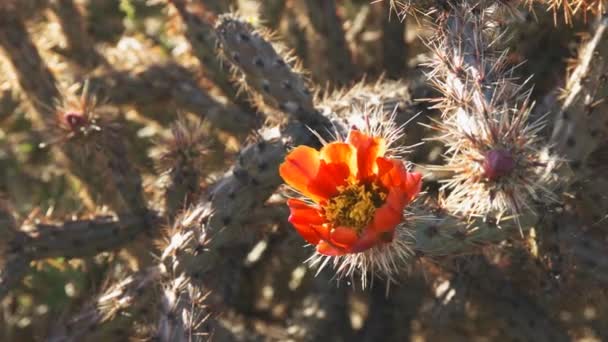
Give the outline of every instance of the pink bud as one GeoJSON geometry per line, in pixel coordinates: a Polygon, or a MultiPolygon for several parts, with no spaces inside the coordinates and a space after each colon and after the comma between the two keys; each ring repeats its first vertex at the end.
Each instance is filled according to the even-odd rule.
{"type": "Polygon", "coordinates": [[[504,150],[492,150],[486,153],[484,163],[483,162],[484,175],[487,179],[492,180],[496,180],[501,177],[509,175],[515,167],[516,163],[510,151],[504,150]]]}
{"type": "Polygon", "coordinates": [[[85,116],[81,113],[75,112],[65,112],[67,113],[63,113],[62,117],[65,125],[71,130],[75,130],[85,125],[87,120],[86,120],[85,116]]]}

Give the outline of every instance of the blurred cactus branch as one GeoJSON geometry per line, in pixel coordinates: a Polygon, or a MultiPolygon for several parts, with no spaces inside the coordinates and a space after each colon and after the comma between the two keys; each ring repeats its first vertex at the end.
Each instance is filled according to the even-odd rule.
{"type": "Polygon", "coordinates": [[[70,57],[75,60],[81,65],[87,68],[91,68],[96,66],[104,61],[102,56],[96,51],[92,40],[87,33],[85,20],[76,4],[71,0],[51,0],[51,8],[59,20],[68,44],[66,54],[70,57]]]}
{"type": "Polygon", "coordinates": [[[553,130],[551,138],[555,146],[570,163],[571,167],[584,175],[588,157],[596,148],[603,138],[607,136],[608,126],[608,74],[608,18],[604,17],[599,21],[592,37],[580,50],[579,56],[574,69],[571,73],[562,95],[563,101],[560,108],[556,111],[553,130]]]}
{"type": "Polygon", "coordinates": [[[93,301],[86,303],[83,309],[74,316],[65,321],[56,323],[53,331],[47,340],[49,342],[57,342],[80,341],[85,337],[90,338],[92,333],[98,330],[101,335],[106,330],[112,330],[129,329],[137,319],[141,318],[137,312],[141,313],[141,309],[147,306],[147,310],[153,310],[150,306],[155,291],[159,291],[155,285],[161,275],[161,270],[155,266],[143,270],[131,275],[120,281],[108,285],[93,301]]]}
{"type": "Polygon", "coordinates": [[[0,299],[4,298],[7,293],[19,283],[29,268],[29,261],[18,255],[14,255],[10,253],[11,247],[8,241],[11,241],[20,234],[17,229],[15,220],[6,201],[0,198],[0,238],[4,241],[0,245],[0,260],[1,264],[0,275],[0,299]]]}
{"type": "Polygon", "coordinates": [[[382,30],[383,30],[382,40],[383,58],[384,67],[388,78],[399,78],[403,76],[406,70],[407,63],[407,59],[403,60],[403,56],[408,56],[407,46],[405,42],[406,24],[405,22],[394,16],[390,15],[390,4],[384,2],[384,7],[379,7],[383,12],[382,30]]]}
{"type": "Polygon", "coordinates": [[[192,76],[192,71],[174,63],[161,65],[152,65],[140,72],[112,71],[91,77],[90,81],[91,87],[112,103],[119,104],[133,104],[137,106],[152,106],[167,101],[172,101],[178,109],[191,112],[208,121],[218,128],[242,137],[248,134],[251,128],[255,126],[255,118],[254,113],[245,112],[237,106],[229,104],[224,105],[215,100],[203,91],[192,76]]]}
{"type": "Polygon", "coordinates": [[[153,229],[154,225],[148,225],[159,219],[154,216],[144,219],[139,216],[129,215],[131,216],[123,216],[119,219],[111,217],[98,217],[91,219],[68,221],[58,224],[49,224],[39,223],[31,225],[26,223],[21,229],[20,234],[9,244],[12,251],[32,260],[64,256],[69,258],[91,256],[101,252],[118,248],[134,238],[139,232],[153,229]]]}
{"type": "Polygon", "coordinates": [[[258,12],[264,23],[266,25],[275,31],[281,23],[281,18],[285,9],[286,5],[286,1],[282,0],[264,0],[260,1],[259,8],[258,12]]]}
{"type": "Polygon", "coordinates": [[[224,13],[230,11],[236,11],[238,8],[238,1],[234,0],[196,0],[201,3],[208,9],[212,11],[217,14],[224,13]]]}
{"type": "Polygon", "coordinates": [[[354,334],[350,326],[349,318],[344,314],[347,303],[347,299],[346,294],[343,288],[336,287],[331,280],[331,275],[326,271],[313,278],[313,289],[309,295],[304,298],[299,306],[294,311],[292,318],[296,323],[289,329],[290,337],[298,341],[304,341],[309,342],[325,340],[329,341],[338,339],[351,340],[354,334]]]}
{"type": "Polygon", "coordinates": [[[54,77],[48,68],[42,60],[38,51],[31,40],[25,26],[18,13],[7,8],[0,7],[0,45],[14,66],[20,86],[28,96],[32,105],[47,125],[53,124],[55,116],[52,106],[56,98],[60,98],[60,93],[56,86],[54,77]]]}
{"type": "MultiPolygon", "coordinates": [[[[536,299],[531,297],[519,288],[505,275],[504,271],[490,264],[482,256],[464,258],[459,269],[454,271],[453,286],[459,289],[456,293],[457,297],[463,296],[470,300],[482,302],[490,301],[494,304],[489,308],[493,315],[504,321],[506,335],[514,339],[552,342],[553,341],[567,341],[571,340],[564,326],[557,321],[553,314],[544,310],[536,299]]],[[[449,301],[454,301],[458,299],[453,298],[449,301]]]]}
{"type": "MultiPolygon", "coordinates": [[[[214,16],[203,10],[197,12],[190,9],[187,1],[183,0],[174,0],[169,2],[177,11],[185,27],[185,36],[191,44],[193,54],[197,58],[204,69],[204,73],[219,87],[228,98],[235,99],[239,102],[238,89],[234,86],[230,80],[228,71],[226,67],[218,57],[216,53],[217,39],[213,26],[214,16]]],[[[248,108],[245,105],[244,109],[248,108]]]]}
{"type": "Polygon", "coordinates": [[[11,240],[5,240],[2,244],[6,261],[1,271],[0,282],[0,297],[4,296],[11,288],[17,285],[32,261],[48,258],[59,257],[77,258],[95,255],[101,252],[120,248],[129,242],[142,231],[155,229],[150,224],[159,218],[150,218],[144,219],[139,216],[123,217],[119,219],[108,217],[101,217],[72,221],[68,221],[58,224],[34,223],[26,223],[16,232],[11,240]]]}
{"type": "Polygon", "coordinates": [[[309,21],[320,38],[321,36],[327,50],[327,56],[329,64],[328,71],[329,73],[328,78],[338,85],[347,84],[357,77],[349,48],[346,42],[344,30],[342,26],[342,21],[338,15],[335,0],[306,0],[309,21]]]}
{"type": "MultiPolygon", "coordinates": [[[[36,48],[30,39],[24,24],[17,14],[12,11],[0,8],[0,43],[12,63],[22,89],[27,95],[39,119],[38,126],[56,134],[50,138],[56,141],[62,133],[56,129],[63,125],[69,129],[80,130],[82,125],[89,125],[92,113],[88,113],[94,105],[86,92],[78,105],[83,108],[57,108],[57,104],[65,100],[58,90],[55,78],[42,60],[36,48]],[[62,113],[62,109],[68,112],[62,113]]],[[[102,184],[98,182],[100,171],[108,170],[112,176],[111,180],[115,181],[116,189],[123,197],[123,204],[135,212],[146,212],[140,175],[127,160],[123,138],[117,130],[108,126],[100,131],[84,137],[85,142],[95,145],[102,145],[92,149],[83,149],[83,144],[70,144],[69,140],[60,147],[52,149],[56,159],[69,165],[70,170],[81,179],[91,193],[104,193],[107,180],[102,184]],[[92,159],[100,164],[91,163],[92,159]]],[[[120,201],[116,202],[115,194],[106,199],[116,207],[120,206],[120,201]]]]}

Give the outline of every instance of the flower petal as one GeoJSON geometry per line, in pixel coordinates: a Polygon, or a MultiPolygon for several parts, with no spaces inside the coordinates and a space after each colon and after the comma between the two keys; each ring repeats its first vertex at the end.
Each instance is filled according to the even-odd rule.
{"type": "Polygon", "coordinates": [[[317,225],[325,223],[326,219],[321,215],[319,209],[303,201],[296,199],[288,199],[287,204],[290,210],[289,222],[293,224],[312,224],[317,225]]]}
{"type": "Polygon", "coordinates": [[[319,198],[308,192],[308,185],[317,175],[320,164],[319,152],[311,147],[305,146],[299,146],[293,150],[286,156],[285,160],[280,166],[279,171],[280,175],[286,183],[300,192],[304,195],[313,199],[314,200],[319,198]]]}
{"type": "Polygon", "coordinates": [[[403,182],[407,180],[407,170],[404,164],[399,160],[381,157],[377,158],[378,172],[378,178],[383,185],[388,189],[388,188],[400,186],[403,182]]]}
{"type": "Polygon", "coordinates": [[[401,188],[404,193],[406,204],[412,201],[415,197],[420,192],[422,183],[421,181],[422,175],[416,172],[408,172],[405,166],[401,161],[381,157],[377,159],[378,169],[378,178],[384,187],[389,189],[397,187],[401,188]]]}
{"type": "Polygon", "coordinates": [[[378,237],[378,233],[371,230],[366,230],[361,236],[356,243],[352,245],[349,251],[351,253],[359,253],[369,249],[373,247],[379,243],[378,237]]]}
{"type": "Polygon", "coordinates": [[[338,187],[343,186],[347,184],[350,171],[347,165],[343,163],[334,163],[328,164],[322,160],[316,177],[308,184],[307,189],[308,193],[313,194],[321,201],[326,200],[338,194],[338,187]]]}
{"type": "Polygon", "coordinates": [[[357,232],[353,229],[349,227],[336,227],[331,230],[330,235],[331,242],[336,245],[347,249],[355,243],[359,238],[357,232]]]}
{"type": "Polygon", "coordinates": [[[346,164],[350,171],[350,175],[356,176],[358,167],[357,166],[357,156],[356,151],[353,145],[347,143],[339,142],[334,142],[326,145],[321,149],[320,154],[321,159],[329,164],[332,163],[346,164]]]}
{"type": "Polygon", "coordinates": [[[379,137],[371,137],[357,130],[351,130],[348,137],[347,142],[353,145],[357,151],[358,179],[364,180],[370,177],[376,173],[378,168],[376,164],[376,159],[384,155],[386,151],[386,147],[384,139],[379,137]]]}
{"type": "Polygon", "coordinates": [[[422,184],[422,174],[415,172],[408,172],[407,179],[402,186],[402,188],[407,195],[407,201],[410,202],[418,195],[421,190],[422,184]]]}
{"type": "Polygon", "coordinates": [[[403,211],[407,203],[407,199],[403,191],[399,188],[392,188],[389,193],[385,203],[375,211],[374,216],[371,223],[366,227],[366,231],[373,231],[378,233],[394,231],[397,225],[403,221],[403,211]]]}
{"type": "Polygon", "coordinates": [[[291,223],[299,234],[303,238],[309,243],[315,245],[317,245],[321,239],[320,235],[317,232],[313,227],[312,225],[304,224],[297,224],[291,223]]]}
{"type": "Polygon", "coordinates": [[[346,254],[346,251],[340,249],[332,245],[326,241],[320,241],[316,249],[318,253],[329,256],[340,256],[346,254]]]}

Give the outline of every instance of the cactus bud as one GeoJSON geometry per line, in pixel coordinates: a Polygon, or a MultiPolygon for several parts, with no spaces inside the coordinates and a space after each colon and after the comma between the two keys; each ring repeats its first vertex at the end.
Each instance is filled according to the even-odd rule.
{"type": "Polygon", "coordinates": [[[501,149],[493,150],[486,153],[485,158],[483,163],[484,177],[491,181],[494,181],[504,176],[508,176],[514,170],[516,166],[516,162],[511,153],[507,150],[501,149]]]}

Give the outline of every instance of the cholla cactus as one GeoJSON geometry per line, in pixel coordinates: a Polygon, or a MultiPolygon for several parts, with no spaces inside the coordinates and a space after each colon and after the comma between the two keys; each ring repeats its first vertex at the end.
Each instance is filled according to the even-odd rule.
{"type": "Polygon", "coordinates": [[[608,252],[605,247],[608,198],[606,143],[608,128],[608,23],[605,1],[521,1],[451,0],[365,1],[297,0],[287,1],[145,0],[13,0],[0,3],[0,289],[3,340],[97,341],[118,340],[202,341],[489,340],[605,340],[608,267],[608,252]],[[531,47],[540,42],[549,48],[540,52],[531,47]],[[579,55],[564,52],[575,45],[579,55]]]}

